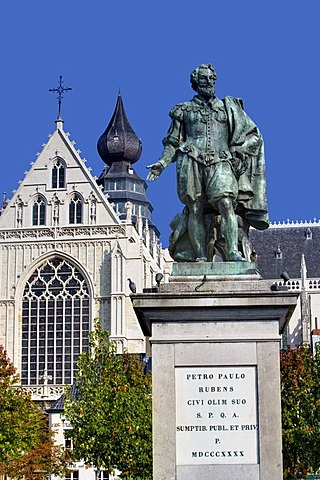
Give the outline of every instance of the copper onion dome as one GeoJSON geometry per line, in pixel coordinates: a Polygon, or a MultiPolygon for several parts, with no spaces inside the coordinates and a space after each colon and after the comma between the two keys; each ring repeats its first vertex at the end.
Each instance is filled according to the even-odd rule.
{"type": "Polygon", "coordinates": [[[98,152],[103,161],[110,166],[112,163],[122,161],[127,161],[132,164],[139,160],[142,149],[141,141],[132,128],[128,120],[123,104],[121,95],[119,92],[115,110],[108,126],[99,139],[97,146],[98,152]]]}

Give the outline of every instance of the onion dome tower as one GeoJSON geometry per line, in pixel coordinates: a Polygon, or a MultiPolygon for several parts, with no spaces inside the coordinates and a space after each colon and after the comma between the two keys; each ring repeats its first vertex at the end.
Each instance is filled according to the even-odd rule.
{"type": "Polygon", "coordinates": [[[103,185],[103,192],[108,195],[110,201],[123,221],[126,217],[126,202],[132,203],[132,220],[136,225],[140,222],[155,233],[156,237],[160,235],[158,230],[154,225],[152,221],[152,214],[153,208],[146,196],[147,183],[136,172],[131,166],[138,161],[141,155],[142,149],[141,141],[132,128],[127,117],[120,92],[119,92],[115,109],[111,119],[106,129],[99,139],[97,146],[99,155],[106,164],[105,168],[97,181],[99,185],[103,185]]]}

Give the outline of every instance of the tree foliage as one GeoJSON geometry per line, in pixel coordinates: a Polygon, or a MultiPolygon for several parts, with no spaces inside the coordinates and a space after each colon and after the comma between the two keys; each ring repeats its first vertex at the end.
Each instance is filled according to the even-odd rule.
{"type": "Polygon", "coordinates": [[[314,356],[310,350],[309,346],[300,346],[295,349],[289,348],[281,353],[282,422],[283,455],[284,471],[284,479],[306,478],[306,474],[317,472],[320,467],[320,458],[319,454],[320,448],[320,353],[319,349],[314,356]]]}
{"type": "Polygon", "coordinates": [[[60,473],[64,471],[65,462],[62,457],[62,450],[54,446],[52,435],[48,428],[46,420],[41,411],[34,403],[29,396],[21,387],[17,386],[19,380],[15,368],[9,359],[3,347],[0,345],[0,474],[8,476],[13,479],[29,478],[29,480],[47,478],[49,473],[60,473]]]}
{"type": "Polygon", "coordinates": [[[121,471],[121,478],[131,477],[133,478],[151,476],[152,470],[152,415],[151,376],[144,373],[144,364],[137,355],[128,354],[118,355],[115,346],[109,339],[109,334],[96,323],[96,328],[90,335],[90,342],[89,351],[81,354],[78,360],[78,370],[74,389],[69,389],[66,395],[64,412],[73,427],[69,434],[73,441],[73,455],[75,460],[83,459],[87,463],[99,470],[103,468],[111,473],[116,468],[121,471]]]}

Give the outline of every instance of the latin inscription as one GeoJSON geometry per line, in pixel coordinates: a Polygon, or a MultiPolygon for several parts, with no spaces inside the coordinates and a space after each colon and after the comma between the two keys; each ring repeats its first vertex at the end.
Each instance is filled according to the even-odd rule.
{"type": "Polygon", "coordinates": [[[221,464],[225,463],[240,464],[249,464],[258,463],[258,436],[256,367],[240,367],[190,367],[176,368],[175,372],[176,382],[176,433],[177,465],[200,464],[221,464]]]}

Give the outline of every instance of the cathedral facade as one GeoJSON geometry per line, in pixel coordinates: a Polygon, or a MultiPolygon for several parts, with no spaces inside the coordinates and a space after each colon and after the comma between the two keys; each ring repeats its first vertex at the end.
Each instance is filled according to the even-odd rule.
{"type": "Polygon", "coordinates": [[[144,353],[146,349],[145,340],[131,304],[132,284],[138,291],[155,286],[155,275],[160,272],[167,278],[171,262],[168,253],[161,248],[158,231],[152,222],[152,207],[146,198],[146,183],[134,172],[133,163],[138,160],[141,152],[141,142],[133,131],[126,117],[121,97],[119,95],[115,112],[107,129],[99,140],[98,149],[107,165],[100,179],[94,178],[80,152],[63,128],[65,122],[59,117],[55,123],[55,129],[10,200],[4,203],[0,218],[0,341],[19,372],[22,385],[31,391],[33,400],[53,401],[60,397],[64,385],[73,383],[77,359],[80,353],[88,347],[88,336],[93,327],[94,319],[98,318],[103,328],[108,330],[120,353],[125,349],[133,353],[144,353]]]}

